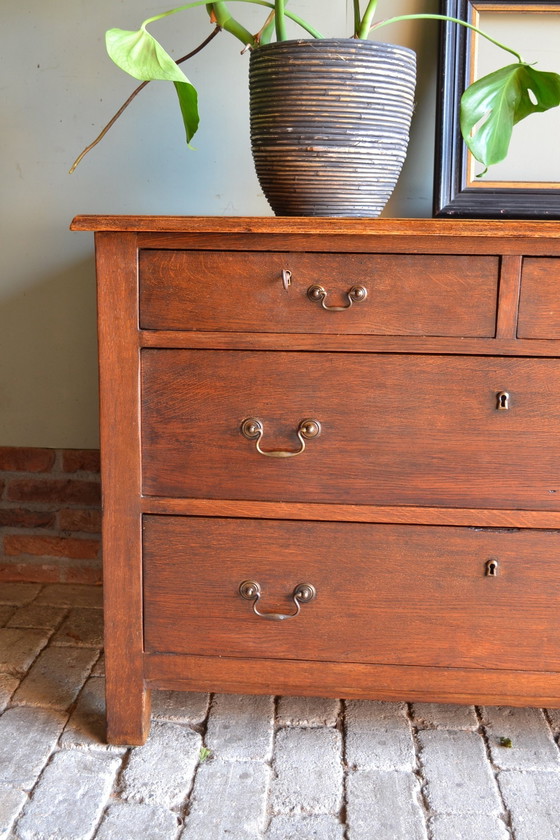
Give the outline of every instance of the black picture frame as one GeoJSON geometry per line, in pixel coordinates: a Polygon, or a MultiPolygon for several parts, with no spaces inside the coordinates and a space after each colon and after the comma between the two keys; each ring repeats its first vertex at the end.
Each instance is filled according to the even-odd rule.
{"type": "MultiPolygon", "coordinates": [[[[438,96],[433,216],[438,217],[475,218],[499,218],[560,219],[560,189],[553,186],[527,187],[509,181],[505,187],[478,187],[467,184],[468,153],[460,132],[459,117],[460,98],[468,83],[471,70],[471,33],[467,28],[448,22],[442,22],[441,26],[438,80],[438,96]]],[[[441,14],[472,22],[474,8],[480,9],[487,5],[493,11],[531,11],[531,7],[549,7],[560,14],[560,0],[553,2],[526,1],[514,3],[509,0],[440,0],[441,14]]]]}

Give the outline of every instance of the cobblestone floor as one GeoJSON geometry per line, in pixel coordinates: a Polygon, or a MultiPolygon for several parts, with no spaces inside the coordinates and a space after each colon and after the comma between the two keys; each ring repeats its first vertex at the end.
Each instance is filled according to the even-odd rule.
{"type": "Polygon", "coordinates": [[[297,840],[560,840],[560,712],[556,710],[493,708],[260,697],[154,692],[152,733],[146,745],[129,750],[103,745],[103,674],[100,589],[86,586],[0,583],[0,840],[297,840]]]}

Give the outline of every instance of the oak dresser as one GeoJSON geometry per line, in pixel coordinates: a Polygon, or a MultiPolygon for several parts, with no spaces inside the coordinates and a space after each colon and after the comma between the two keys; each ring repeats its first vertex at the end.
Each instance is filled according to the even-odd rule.
{"type": "Polygon", "coordinates": [[[560,706],[560,223],[548,222],[81,216],[73,220],[73,230],[96,230],[99,324],[108,741],[141,744],[147,736],[150,688],[519,705],[560,706]]]}

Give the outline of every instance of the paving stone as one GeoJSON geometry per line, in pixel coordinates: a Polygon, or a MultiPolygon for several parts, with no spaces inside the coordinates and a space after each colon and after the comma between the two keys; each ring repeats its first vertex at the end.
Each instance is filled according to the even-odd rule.
{"type": "Polygon", "coordinates": [[[1,628],[0,633],[0,672],[16,675],[25,673],[31,665],[43,647],[47,644],[49,636],[45,631],[14,628],[1,628]]]}
{"type": "Polygon", "coordinates": [[[41,584],[13,582],[0,582],[0,604],[11,604],[19,606],[29,603],[37,596],[41,589],[41,584]]]}
{"type": "Polygon", "coordinates": [[[103,652],[95,664],[91,672],[91,676],[105,676],[105,657],[103,652]]]}
{"type": "Polygon", "coordinates": [[[417,727],[424,728],[470,730],[476,730],[479,725],[474,707],[450,704],[424,703],[413,704],[413,718],[417,727]]]}
{"type": "Polygon", "coordinates": [[[253,761],[231,761],[211,760],[199,766],[192,794],[190,808],[180,840],[223,840],[227,838],[234,840],[254,840],[262,837],[266,816],[266,799],[270,778],[270,768],[264,763],[253,761]]]}
{"type": "MultiPolygon", "coordinates": [[[[509,840],[510,834],[503,820],[496,816],[479,814],[457,815],[437,815],[430,822],[432,840],[509,840]]],[[[542,840],[536,836],[531,840],[542,840]]]]}
{"type": "Polygon", "coordinates": [[[181,692],[175,691],[153,690],[152,695],[152,709],[151,714],[153,719],[174,721],[193,725],[202,723],[206,718],[208,712],[210,697],[207,693],[181,692]]]}
{"type": "Polygon", "coordinates": [[[350,840],[372,840],[377,837],[381,840],[428,840],[424,817],[419,802],[420,784],[412,772],[361,770],[350,775],[347,782],[347,820],[350,840]]]}
{"type": "Polygon", "coordinates": [[[506,806],[511,814],[513,831],[515,840],[557,840],[560,836],[560,774],[553,772],[528,772],[508,771],[500,773],[498,778],[506,806]]]}
{"type": "Polygon", "coordinates": [[[11,789],[0,789],[0,840],[7,840],[16,819],[27,799],[27,794],[21,790],[11,789]]]}
{"type": "Polygon", "coordinates": [[[410,770],[415,767],[416,761],[411,727],[406,715],[406,705],[399,703],[364,701],[348,701],[346,705],[346,758],[348,765],[359,769],[398,770],[410,770]]]}
{"type": "Polygon", "coordinates": [[[62,710],[69,708],[77,696],[86,679],[97,656],[97,652],[89,649],[67,648],[55,648],[49,647],[42,652],[21,683],[13,698],[15,704],[35,706],[62,710]]]}
{"type": "Polygon", "coordinates": [[[59,606],[84,607],[101,609],[103,605],[102,602],[102,587],[98,586],[78,584],[50,584],[45,586],[43,590],[37,598],[37,603],[59,606]]]}
{"type": "Polygon", "coordinates": [[[542,710],[533,708],[485,707],[483,711],[484,724],[487,731],[492,760],[496,766],[502,769],[547,770],[560,770],[560,755],[542,710]],[[500,746],[499,741],[502,737],[511,739],[512,748],[500,746]]]}
{"type": "Polygon", "coordinates": [[[84,609],[72,609],[63,623],[51,640],[51,644],[62,646],[92,647],[99,650],[103,645],[103,612],[98,610],[84,609]]]}
{"type": "Polygon", "coordinates": [[[340,708],[340,701],[328,698],[304,697],[295,697],[285,696],[279,698],[277,710],[277,724],[281,726],[336,726],[340,708]]]}
{"type": "Polygon", "coordinates": [[[75,708],[60,739],[60,747],[67,749],[94,749],[118,753],[126,752],[126,747],[106,744],[105,690],[105,680],[100,677],[91,677],[85,684],[80,694],[75,708]]]}
{"type": "Polygon", "coordinates": [[[548,709],[547,712],[551,727],[555,737],[560,736],[560,709],[548,709]]]}
{"type": "Polygon", "coordinates": [[[192,783],[202,743],[201,736],[187,727],[172,723],[154,722],[146,745],[133,750],[128,764],[123,773],[121,781],[122,798],[129,801],[159,805],[169,808],[181,805],[187,795],[192,783]]]}
{"type": "Polygon", "coordinates": [[[40,604],[34,602],[18,609],[13,615],[7,623],[8,627],[33,628],[51,630],[55,630],[60,624],[67,612],[66,608],[40,604]]]}
{"type": "Polygon", "coordinates": [[[424,767],[426,780],[426,794],[432,811],[442,814],[498,814],[503,810],[491,766],[487,758],[483,739],[478,733],[459,731],[426,731],[420,731],[418,737],[421,747],[421,761],[424,767]]]}
{"type": "Polygon", "coordinates": [[[265,840],[344,840],[344,827],[336,816],[324,815],[300,815],[296,816],[280,815],[272,818],[270,825],[264,836],[265,840]]]}
{"type": "Polygon", "coordinates": [[[0,785],[30,789],[34,784],[55,746],[66,721],[66,716],[55,711],[22,707],[16,707],[6,710],[0,717],[0,785]]]}
{"type": "Polygon", "coordinates": [[[271,756],[274,725],[274,699],[269,696],[216,694],[209,713],[205,742],[207,747],[211,749],[216,758],[235,760],[267,760],[271,756]]]}
{"type": "Polygon", "coordinates": [[[73,751],[63,751],[55,754],[43,773],[17,825],[16,840],[90,840],[109,797],[120,762],[117,758],[73,751]]]}
{"type": "Polygon", "coordinates": [[[178,820],[177,815],[164,808],[142,804],[114,803],[107,809],[100,827],[95,836],[95,840],[174,840],[178,830],[178,820]]]}
{"type": "Polygon", "coordinates": [[[286,728],[278,731],[275,745],[273,766],[276,774],[271,786],[271,805],[273,813],[312,813],[337,814],[341,806],[343,768],[342,767],[342,743],[340,733],[333,728],[286,728]]]}
{"type": "Polygon", "coordinates": [[[0,627],[5,626],[9,621],[13,615],[17,608],[12,605],[0,605],[0,627]]]}
{"type": "Polygon", "coordinates": [[[0,713],[5,709],[9,702],[11,697],[19,684],[19,678],[6,674],[0,674],[0,713]]]}

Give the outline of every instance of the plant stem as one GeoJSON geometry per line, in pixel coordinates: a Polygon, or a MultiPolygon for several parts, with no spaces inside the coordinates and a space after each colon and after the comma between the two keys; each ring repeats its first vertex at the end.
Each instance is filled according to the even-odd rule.
{"type": "Polygon", "coordinates": [[[353,0],[354,22],[354,37],[357,38],[360,27],[361,21],[360,4],[359,0],[353,0]]]}
{"type": "Polygon", "coordinates": [[[255,45],[261,45],[270,43],[274,30],[274,22],[275,14],[272,10],[267,17],[267,18],[260,30],[254,35],[255,45]]]}
{"type": "MultiPolygon", "coordinates": [[[[181,11],[200,6],[204,6],[208,5],[207,0],[194,0],[194,1],[167,11],[147,19],[142,23],[141,28],[143,29],[149,24],[181,11]]],[[[322,39],[323,35],[298,15],[285,9],[284,14],[296,23],[313,37],[318,39],[322,39]]],[[[276,6],[271,2],[267,2],[267,0],[234,0],[234,2],[244,2],[262,6],[274,10],[276,6]]],[[[245,45],[246,42],[240,39],[245,45]]]]}
{"type": "MultiPolygon", "coordinates": [[[[88,152],[92,150],[104,137],[117,120],[131,103],[138,94],[149,82],[145,80],[136,88],[98,135],[93,142],[88,145],[81,153],[75,161],[69,171],[69,174],[72,174],[88,152]]],[[[176,64],[180,64],[191,58],[207,46],[217,35],[222,29],[217,26],[206,39],[193,50],[176,61],[176,64]]]]}
{"type": "Polygon", "coordinates": [[[275,21],[277,41],[283,41],[287,40],[286,24],[285,17],[285,5],[284,0],[275,0],[275,21]]]}
{"type": "Polygon", "coordinates": [[[232,16],[225,2],[221,1],[208,4],[211,10],[212,16],[219,27],[229,32],[246,45],[254,43],[254,36],[232,16]]]}
{"type": "Polygon", "coordinates": [[[357,37],[361,39],[367,39],[377,7],[378,0],[369,0],[366,10],[358,26],[357,33],[357,37]]]}
{"type": "Polygon", "coordinates": [[[524,63],[520,54],[471,24],[460,19],[438,14],[413,14],[409,15],[404,15],[384,20],[375,24],[370,27],[370,31],[399,21],[423,19],[440,20],[452,22],[463,26],[474,31],[495,45],[516,57],[519,63],[524,63]]]}

